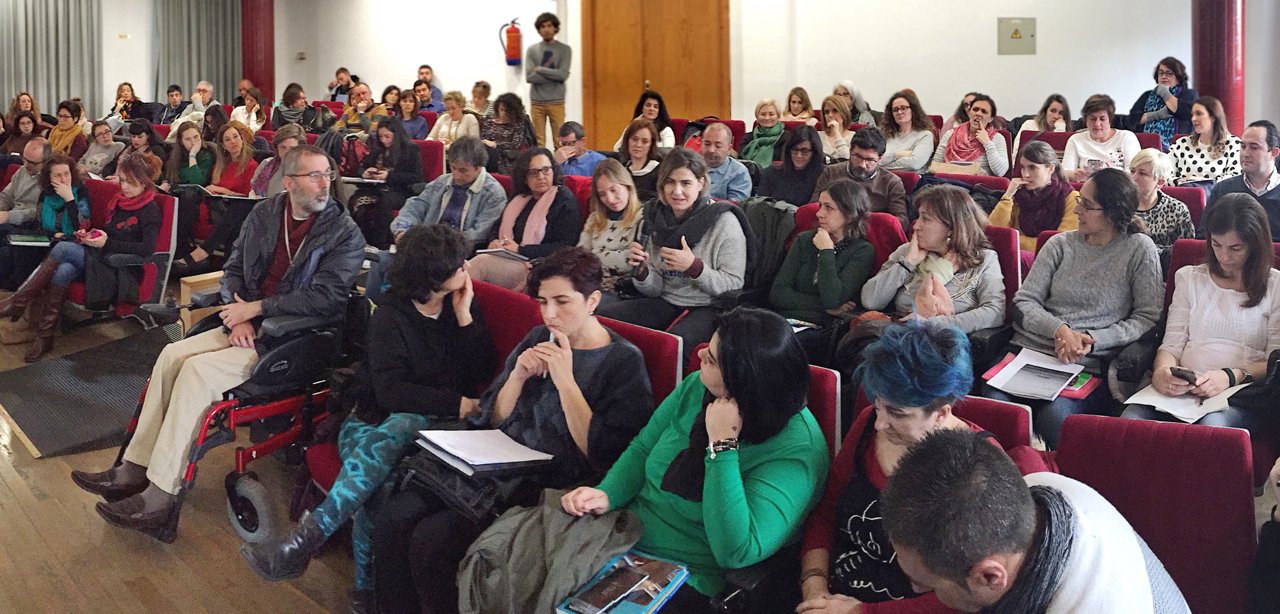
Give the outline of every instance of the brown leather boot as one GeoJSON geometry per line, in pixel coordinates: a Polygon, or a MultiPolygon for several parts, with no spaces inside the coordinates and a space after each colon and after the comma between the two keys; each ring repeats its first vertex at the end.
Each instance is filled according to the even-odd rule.
{"type": "Polygon", "coordinates": [[[42,293],[45,288],[50,282],[59,265],[57,261],[50,256],[46,256],[39,266],[28,278],[12,296],[0,302],[0,318],[10,318],[15,321],[19,319],[33,299],[42,293]]]}
{"type": "Polygon", "coordinates": [[[37,336],[24,357],[25,362],[32,363],[39,360],[52,349],[55,335],[60,320],[62,307],[67,295],[68,287],[49,283],[46,297],[44,301],[44,308],[35,323],[37,336]]]}

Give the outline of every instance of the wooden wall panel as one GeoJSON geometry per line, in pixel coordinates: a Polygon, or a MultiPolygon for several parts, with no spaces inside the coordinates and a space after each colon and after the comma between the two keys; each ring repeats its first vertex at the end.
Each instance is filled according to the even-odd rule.
{"type": "Polygon", "coordinates": [[[636,100],[644,88],[644,51],[641,38],[642,22],[641,0],[584,0],[582,4],[583,14],[583,55],[584,121],[588,148],[603,150],[610,149],[630,121],[636,100]]]}

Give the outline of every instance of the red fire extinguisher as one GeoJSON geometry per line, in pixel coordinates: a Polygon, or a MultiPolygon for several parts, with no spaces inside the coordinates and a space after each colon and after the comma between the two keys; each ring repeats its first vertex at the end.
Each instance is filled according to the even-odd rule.
{"type": "Polygon", "coordinates": [[[517,25],[518,19],[514,19],[508,24],[503,24],[504,27],[500,29],[500,42],[504,49],[507,65],[512,66],[520,66],[522,61],[522,37],[521,32],[517,25]]]}

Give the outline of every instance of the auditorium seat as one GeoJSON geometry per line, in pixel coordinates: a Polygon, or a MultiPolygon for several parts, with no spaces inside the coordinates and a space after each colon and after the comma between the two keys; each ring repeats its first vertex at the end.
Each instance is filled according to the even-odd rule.
{"type": "Polygon", "coordinates": [[[11,181],[14,175],[22,168],[22,164],[12,164],[4,171],[2,179],[0,179],[0,190],[3,190],[11,181]]]}
{"type": "Polygon", "coordinates": [[[782,121],[784,126],[784,130],[790,131],[802,126],[807,124],[802,121],[782,121]]]}
{"type": "Polygon", "coordinates": [[[1142,148],[1152,148],[1163,151],[1160,135],[1155,133],[1147,133],[1139,132],[1135,134],[1139,143],[1142,148]]]}
{"type": "MultiPolygon", "coordinates": [[[[929,115],[935,127],[940,133],[945,122],[943,116],[939,115],[929,115]]],[[[937,135],[940,139],[941,134],[937,135]]]]}
{"type": "Polygon", "coordinates": [[[171,126],[168,124],[157,124],[152,126],[156,131],[162,140],[167,139],[171,130],[171,126]]]}
{"type": "Polygon", "coordinates": [[[934,176],[940,178],[962,182],[973,186],[980,185],[1003,192],[1007,190],[1009,186],[1009,179],[1004,177],[997,177],[981,175],[974,175],[939,173],[934,176]]]}
{"type": "Polygon", "coordinates": [[[1015,177],[1015,168],[1013,164],[1015,152],[1012,151],[1013,147],[1013,140],[1009,131],[1004,129],[997,131],[1005,141],[1008,166],[1008,169],[1005,174],[1005,177],[1010,178],[1015,177]]]}
{"type": "Polygon", "coordinates": [[[860,129],[868,126],[869,124],[860,123],[854,122],[849,125],[848,129],[853,132],[855,132],[860,129]]]}
{"type": "Polygon", "coordinates": [[[684,142],[683,134],[689,121],[688,119],[671,118],[670,120],[676,146],[682,146],[684,142]]]}
{"type": "Polygon", "coordinates": [[[574,194],[579,206],[582,218],[584,223],[591,212],[590,205],[591,185],[592,181],[591,177],[565,175],[565,186],[574,194]]]}
{"type": "Polygon", "coordinates": [[[732,134],[732,147],[734,151],[741,151],[742,141],[746,133],[746,129],[745,122],[740,120],[708,118],[702,120],[711,123],[722,123],[729,127],[732,134]]]}
{"type": "Polygon", "coordinates": [[[1012,321],[1012,299],[1020,287],[1023,276],[1020,269],[1021,263],[1018,231],[1011,228],[989,225],[984,230],[993,250],[997,255],[1000,266],[1005,287],[1006,303],[1006,321],[1012,321]]]}
{"type": "Polygon", "coordinates": [[[414,143],[418,145],[421,154],[424,178],[426,182],[430,182],[444,173],[444,146],[440,141],[430,140],[414,140],[414,143]]]}
{"type": "Polygon", "coordinates": [[[879,212],[872,212],[868,219],[868,241],[873,245],[875,252],[875,258],[872,271],[877,272],[894,250],[907,241],[901,222],[897,217],[887,213],[879,212]]]}
{"type": "Polygon", "coordinates": [[[1046,242],[1053,236],[1063,231],[1056,230],[1046,230],[1039,233],[1037,237],[1036,253],[1039,253],[1043,248],[1046,242]]]}
{"type": "Polygon", "coordinates": [[[231,105],[223,104],[222,107],[225,111],[228,117],[229,118],[233,108],[231,105]]]}
{"type": "Polygon", "coordinates": [[[1171,144],[1176,142],[1182,138],[1185,137],[1189,136],[1193,136],[1194,135],[1186,134],[1174,134],[1170,141],[1171,144]]]}
{"type": "Polygon", "coordinates": [[[1020,404],[995,400],[971,395],[958,401],[953,407],[953,413],[959,418],[973,422],[992,434],[1005,450],[1016,447],[1032,445],[1032,413],[1030,407],[1020,404]]]}
{"type": "Polygon", "coordinates": [[[1205,208],[1206,200],[1205,192],[1201,188],[1191,187],[1164,186],[1160,189],[1170,196],[1180,201],[1186,205],[1190,213],[1193,225],[1197,229],[1199,228],[1202,215],[1205,208]]]}
{"type": "Polygon", "coordinates": [[[434,111],[419,111],[419,113],[426,121],[427,127],[429,132],[433,128],[438,118],[438,114],[434,111]]]}
{"type": "Polygon", "coordinates": [[[514,189],[512,180],[510,176],[494,173],[490,175],[503,186],[508,200],[514,196],[514,189]]]}
{"type": "Polygon", "coordinates": [[[890,171],[894,174],[902,181],[905,192],[908,196],[913,194],[920,178],[918,173],[907,171],[890,171]]]}
{"type": "Polygon", "coordinates": [[[1067,416],[1062,428],[1056,459],[1062,474],[1092,487],[1117,509],[1154,552],[1184,596],[1192,612],[1199,614],[1235,614],[1249,611],[1246,576],[1256,550],[1255,512],[1251,476],[1252,461],[1247,433],[1235,429],[1089,415],[1067,416]]]}
{"type": "Polygon", "coordinates": [[[312,103],[315,108],[320,108],[321,106],[328,107],[336,116],[341,117],[345,105],[341,102],[331,101],[315,101],[312,103]]]}

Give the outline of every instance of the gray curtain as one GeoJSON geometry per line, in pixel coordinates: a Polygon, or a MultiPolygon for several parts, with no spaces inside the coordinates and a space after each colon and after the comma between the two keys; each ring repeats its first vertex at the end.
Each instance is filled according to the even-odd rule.
{"type": "Polygon", "coordinates": [[[188,99],[194,91],[197,83],[202,80],[213,84],[214,98],[224,104],[230,104],[237,95],[236,86],[241,77],[241,19],[240,0],[160,0],[156,5],[155,41],[156,91],[151,100],[165,100],[167,89],[171,84],[179,85],[188,99]]]}
{"type": "Polygon", "coordinates": [[[93,117],[102,108],[101,17],[101,0],[0,0],[0,68],[0,95],[4,96],[2,113],[7,111],[12,97],[23,91],[30,92],[39,105],[42,113],[56,116],[56,106],[63,100],[79,97],[86,106],[88,116],[93,117]]]}

